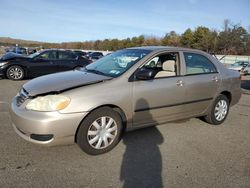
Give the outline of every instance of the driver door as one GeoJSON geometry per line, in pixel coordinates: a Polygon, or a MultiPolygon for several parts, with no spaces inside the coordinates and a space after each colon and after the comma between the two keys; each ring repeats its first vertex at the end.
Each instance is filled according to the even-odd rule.
{"type": "Polygon", "coordinates": [[[161,54],[153,58],[141,68],[145,68],[156,69],[157,72],[154,78],[149,80],[137,80],[133,82],[133,101],[134,107],[133,126],[144,126],[155,125],[180,118],[185,111],[182,105],[184,103],[185,95],[185,87],[181,84],[180,69],[180,62],[179,53],[167,53],[161,54]],[[170,73],[167,73],[165,77],[163,67],[167,67],[165,63],[174,63],[175,68],[170,69],[175,70],[170,73]],[[158,78],[157,75],[162,75],[158,78]]]}

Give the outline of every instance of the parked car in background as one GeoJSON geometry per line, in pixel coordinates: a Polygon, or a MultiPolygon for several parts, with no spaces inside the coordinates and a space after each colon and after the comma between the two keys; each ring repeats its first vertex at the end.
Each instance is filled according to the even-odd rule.
{"type": "Polygon", "coordinates": [[[87,55],[87,56],[90,60],[95,61],[103,57],[104,56],[102,52],[92,52],[87,55]]]}
{"type": "Polygon", "coordinates": [[[38,50],[35,48],[29,48],[28,47],[27,52],[29,55],[37,52],[38,50]]]}
{"type": "Polygon", "coordinates": [[[84,52],[80,50],[73,50],[74,53],[79,56],[85,57],[88,53],[86,52],[84,52]]]}
{"type": "Polygon", "coordinates": [[[14,58],[21,57],[19,58],[26,57],[24,55],[15,53],[13,52],[8,52],[6,53],[0,57],[0,61],[9,60],[14,58]]]}
{"type": "Polygon", "coordinates": [[[250,62],[242,71],[243,74],[246,75],[250,74],[250,62]]]}
{"type": "Polygon", "coordinates": [[[25,140],[42,145],[55,145],[72,143],[76,142],[82,150],[89,154],[95,155],[107,152],[116,146],[125,130],[132,130],[149,126],[153,126],[171,121],[195,117],[203,117],[208,123],[216,125],[223,123],[228,114],[230,106],[235,105],[241,97],[240,76],[238,72],[227,69],[217,60],[207,53],[198,50],[172,47],[139,47],[120,50],[102,58],[78,71],[69,71],[45,76],[34,79],[24,84],[19,94],[13,99],[11,107],[11,116],[15,131],[25,140]]]}
{"type": "Polygon", "coordinates": [[[14,55],[6,55],[0,59],[0,77],[8,78],[12,80],[20,80],[24,78],[32,78],[52,73],[70,70],[82,67],[84,67],[92,61],[77,55],[74,52],[62,50],[53,49],[51,50],[45,50],[41,52],[37,52],[28,56],[14,55]]]}
{"type": "Polygon", "coordinates": [[[27,49],[22,47],[11,47],[6,49],[6,53],[11,52],[19,54],[26,55],[28,54],[27,49]]]}
{"type": "Polygon", "coordinates": [[[230,68],[228,69],[234,70],[240,72],[247,66],[248,66],[249,62],[247,61],[238,61],[227,68],[230,68]]]}

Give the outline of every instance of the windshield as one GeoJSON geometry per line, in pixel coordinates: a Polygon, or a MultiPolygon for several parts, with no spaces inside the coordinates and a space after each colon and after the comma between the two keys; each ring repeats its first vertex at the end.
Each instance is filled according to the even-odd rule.
{"type": "Polygon", "coordinates": [[[119,51],[118,51],[106,56],[87,66],[86,66],[85,70],[90,72],[94,72],[94,73],[112,77],[117,77],[124,73],[125,72],[136,63],[145,56],[151,52],[150,50],[132,49],[127,49],[119,51]]]}
{"type": "Polygon", "coordinates": [[[42,52],[36,52],[32,54],[31,54],[27,57],[32,58],[33,58],[40,54],[42,52]]]}

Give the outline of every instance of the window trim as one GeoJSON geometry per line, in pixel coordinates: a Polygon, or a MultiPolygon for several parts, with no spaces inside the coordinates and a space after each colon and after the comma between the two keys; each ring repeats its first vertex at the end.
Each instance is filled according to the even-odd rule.
{"type": "Polygon", "coordinates": [[[215,74],[218,74],[220,72],[210,72],[206,73],[198,73],[190,74],[182,75],[186,77],[188,76],[192,76],[203,75],[215,74]]]}

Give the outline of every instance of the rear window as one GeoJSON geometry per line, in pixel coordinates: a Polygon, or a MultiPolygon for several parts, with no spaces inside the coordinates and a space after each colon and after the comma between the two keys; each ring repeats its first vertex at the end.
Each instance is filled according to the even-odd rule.
{"type": "Polygon", "coordinates": [[[58,54],[58,58],[64,60],[71,60],[76,59],[76,55],[70,52],[63,51],[59,51],[58,54]]]}
{"type": "Polygon", "coordinates": [[[209,59],[202,55],[193,53],[188,53],[184,52],[184,56],[186,65],[186,75],[203,74],[214,73],[218,72],[217,71],[214,65],[209,59]]]}

